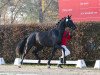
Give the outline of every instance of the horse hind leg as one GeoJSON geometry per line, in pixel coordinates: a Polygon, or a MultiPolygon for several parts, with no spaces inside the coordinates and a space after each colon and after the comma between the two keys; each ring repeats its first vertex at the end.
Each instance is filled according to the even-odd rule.
{"type": "Polygon", "coordinates": [[[26,44],[26,45],[23,55],[21,57],[22,61],[21,59],[21,64],[23,64],[23,61],[25,57],[28,53],[32,47],[32,46],[26,44]]]}
{"type": "Polygon", "coordinates": [[[40,57],[38,55],[40,54],[38,52],[42,50],[44,48],[42,47],[37,47],[37,49],[36,47],[34,51],[33,49],[33,53],[35,56],[37,60],[38,58],[38,63],[39,65],[41,60],[40,57]]]}

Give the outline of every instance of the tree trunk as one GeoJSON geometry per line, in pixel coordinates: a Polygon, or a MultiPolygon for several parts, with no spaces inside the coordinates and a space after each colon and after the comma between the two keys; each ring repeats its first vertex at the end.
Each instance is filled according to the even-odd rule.
{"type": "Polygon", "coordinates": [[[42,23],[43,21],[43,17],[42,6],[42,0],[39,0],[39,22],[42,23]]]}

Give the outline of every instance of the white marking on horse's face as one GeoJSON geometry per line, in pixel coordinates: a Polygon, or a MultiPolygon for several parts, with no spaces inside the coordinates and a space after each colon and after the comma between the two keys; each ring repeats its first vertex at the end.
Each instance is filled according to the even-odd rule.
{"type": "Polygon", "coordinates": [[[68,22],[68,19],[66,17],[66,22],[68,22]]]}

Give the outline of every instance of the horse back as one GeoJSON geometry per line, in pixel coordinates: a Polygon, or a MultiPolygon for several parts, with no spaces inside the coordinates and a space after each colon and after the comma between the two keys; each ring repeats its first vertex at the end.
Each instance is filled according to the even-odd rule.
{"type": "Polygon", "coordinates": [[[36,40],[37,44],[39,44],[43,46],[50,46],[50,47],[54,45],[57,41],[58,35],[59,35],[59,31],[57,30],[52,30],[48,31],[42,32],[37,32],[36,35],[36,40]]]}

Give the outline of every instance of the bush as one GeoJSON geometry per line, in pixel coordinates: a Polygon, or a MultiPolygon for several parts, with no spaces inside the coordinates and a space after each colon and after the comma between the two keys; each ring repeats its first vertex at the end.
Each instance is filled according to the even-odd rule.
{"type": "MultiPolygon", "coordinates": [[[[66,58],[72,60],[82,59],[89,60],[93,60],[100,59],[100,22],[83,22],[79,23],[76,23],[77,27],[77,29],[74,34],[75,34],[72,39],[70,43],[69,44],[69,48],[71,52],[71,55],[70,55],[66,58]],[[91,45],[88,46],[88,42],[90,39],[91,37],[94,41],[93,44],[94,42],[94,46],[93,49],[91,45]]],[[[19,41],[26,36],[27,36],[34,31],[43,31],[51,29],[55,27],[55,24],[49,23],[47,24],[33,24],[25,25],[27,24],[13,25],[0,25],[0,57],[3,57],[4,58],[6,62],[11,63],[13,62],[16,57],[16,54],[15,49],[19,41]]],[[[39,52],[39,57],[40,55],[41,59],[48,59],[49,56],[51,52],[51,48],[47,48],[43,49],[43,50],[39,52]]],[[[32,48],[26,57],[27,58],[35,59],[34,55],[32,53],[32,48]]],[[[57,50],[57,51],[53,59],[58,59],[59,56],[61,56],[61,50],[57,50]]]]}

